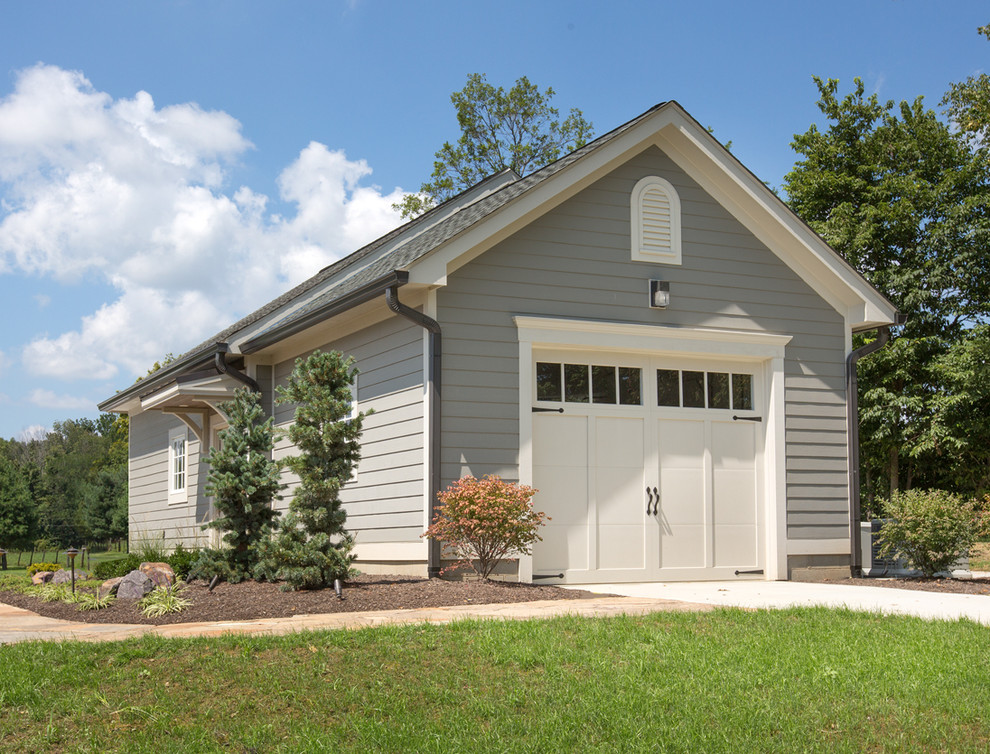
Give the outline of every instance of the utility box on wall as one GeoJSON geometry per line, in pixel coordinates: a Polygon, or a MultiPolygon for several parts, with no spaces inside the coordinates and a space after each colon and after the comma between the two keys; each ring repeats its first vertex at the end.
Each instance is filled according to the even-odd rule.
{"type": "MultiPolygon", "coordinates": [[[[874,519],[867,522],[861,522],[861,558],[863,575],[869,577],[894,577],[917,576],[921,575],[919,571],[909,568],[906,562],[900,559],[881,557],[879,553],[880,546],[877,540],[877,536],[883,525],[885,519],[874,519]]],[[[950,575],[955,578],[971,578],[972,574],[969,569],[968,558],[963,558],[957,562],[950,575]]]]}

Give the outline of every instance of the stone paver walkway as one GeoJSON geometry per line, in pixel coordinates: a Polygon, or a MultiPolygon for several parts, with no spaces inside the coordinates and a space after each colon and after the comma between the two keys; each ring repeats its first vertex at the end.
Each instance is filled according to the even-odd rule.
{"type": "Polygon", "coordinates": [[[712,606],[680,601],[639,597],[602,597],[588,599],[540,601],[536,602],[459,606],[381,611],[309,615],[243,621],[187,623],[156,626],[133,624],[98,624],[75,622],[43,617],[27,610],[0,603],[0,645],[31,640],[113,641],[148,635],[171,637],[216,636],[226,634],[260,634],[275,635],[307,630],[336,629],[354,629],[390,624],[428,623],[441,624],[468,619],[512,620],[570,615],[588,616],[639,615],[663,611],[708,611],[712,606]]]}

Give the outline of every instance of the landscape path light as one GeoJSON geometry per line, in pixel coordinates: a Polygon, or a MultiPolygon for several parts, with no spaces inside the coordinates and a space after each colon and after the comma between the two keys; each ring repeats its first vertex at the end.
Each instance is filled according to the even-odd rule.
{"type": "Polygon", "coordinates": [[[72,594],[75,595],[75,582],[74,561],[79,552],[76,548],[72,547],[66,550],[66,554],[70,561],[71,575],[72,594]]]}

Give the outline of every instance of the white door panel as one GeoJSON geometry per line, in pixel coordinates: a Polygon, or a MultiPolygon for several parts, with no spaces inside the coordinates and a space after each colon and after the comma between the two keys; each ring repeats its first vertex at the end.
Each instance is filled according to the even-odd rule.
{"type": "MultiPolygon", "coordinates": [[[[653,367],[643,367],[642,405],[559,403],[564,411],[533,414],[533,485],[539,490],[533,504],[552,518],[541,532],[544,541],[534,545],[534,574],[562,573],[571,582],[736,578],[741,571],[751,578],[762,572],[764,540],[760,465],[763,423],[731,420],[735,409],[657,406],[656,368],[670,371],[670,360],[656,360],[653,367]]],[[[752,408],[741,409],[745,417],[757,417],[758,399],[752,408]]],[[[759,383],[759,370],[754,370],[754,385],[759,383]]],[[[604,364],[597,355],[592,363],[604,364]]]]}

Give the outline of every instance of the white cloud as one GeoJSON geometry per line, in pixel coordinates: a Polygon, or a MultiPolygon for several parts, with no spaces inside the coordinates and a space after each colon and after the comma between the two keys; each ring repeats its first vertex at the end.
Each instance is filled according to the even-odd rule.
{"type": "Polygon", "coordinates": [[[50,428],[40,425],[31,425],[22,429],[18,434],[17,439],[21,442],[29,442],[33,440],[41,440],[50,433],[50,428]]]}
{"type": "Polygon", "coordinates": [[[156,109],[150,93],[140,92],[131,99],[116,100],[95,88],[81,73],[40,65],[20,72],[13,92],[0,102],[0,274],[41,274],[69,284],[91,274],[102,278],[119,290],[119,297],[82,319],[77,329],[37,339],[23,348],[23,363],[35,374],[74,378],[108,379],[124,371],[137,375],[167,352],[181,353],[249,311],[400,223],[391,205],[402,197],[400,188],[386,194],[376,187],[362,184],[372,173],[365,160],[349,160],[345,153],[312,141],[277,178],[281,198],[295,206],[295,215],[286,218],[268,213],[268,198],[246,187],[226,188],[225,170],[251,147],[234,117],[189,103],[156,109]]]}
{"type": "Polygon", "coordinates": [[[35,294],[33,297],[39,308],[39,309],[43,309],[47,307],[51,302],[51,296],[44,294],[35,294]]]}
{"type": "Polygon", "coordinates": [[[38,388],[32,391],[28,397],[29,402],[40,407],[48,409],[65,409],[92,410],[95,408],[94,401],[65,394],[57,394],[52,391],[38,388]]]}

